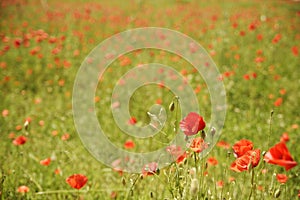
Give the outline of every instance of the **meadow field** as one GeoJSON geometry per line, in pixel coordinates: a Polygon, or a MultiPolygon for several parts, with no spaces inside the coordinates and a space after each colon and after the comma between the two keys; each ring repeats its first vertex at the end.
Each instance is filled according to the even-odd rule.
{"type": "Polygon", "coordinates": [[[241,0],[237,1],[155,0],[151,1],[135,0],[122,1],[118,0],[105,1],[79,0],[2,0],[0,15],[0,100],[0,199],[6,200],[25,199],[205,199],[257,199],[276,199],[287,200],[300,198],[300,102],[300,2],[287,0],[277,1],[241,0]],[[129,30],[150,30],[145,27],[157,30],[158,38],[154,40],[146,34],[139,35],[145,43],[177,48],[183,41],[169,38],[165,31],[187,36],[196,42],[189,44],[186,54],[199,61],[201,70],[183,56],[160,48],[143,48],[130,50],[139,42],[133,41],[126,47],[126,38],[117,37],[113,44],[98,49],[103,53],[97,54],[97,47],[116,35],[129,30]],[[73,110],[78,107],[89,113],[93,113],[105,137],[98,137],[91,120],[79,112],[73,110]],[[140,162],[134,159],[157,150],[164,151],[166,157],[140,162]],[[89,69],[101,68],[102,57],[110,62],[99,78],[93,71],[86,75],[81,70],[83,65],[89,69]],[[82,80],[89,84],[89,80],[96,76],[97,82],[90,87],[95,88],[91,95],[84,90],[89,86],[80,85],[80,76],[85,76],[82,80]],[[215,65],[217,76],[213,76],[213,81],[207,79],[207,69],[215,65]],[[154,136],[143,130],[149,123],[156,132],[154,136]],[[145,81],[130,93],[127,83],[134,84],[145,81]],[[178,146],[172,142],[175,137],[181,138],[185,143],[178,146]],[[224,91],[211,89],[211,84],[220,86],[224,91]],[[107,141],[113,144],[114,150],[106,147],[107,141]],[[151,71],[151,62],[160,68],[151,71]],[[127,156],[117,155],[120,148],[127,156]],[[122,55],[111,54],[126,49],[122,55]],[[198,51],[202,52],[203,57],[195,57],[198,51]],[[191,111],[182,109],[188,107],[197,108],[191,111]],[[215,102],[223,102],[222,106],[216,106],[215,102]],[[129,115],[125,115],[123,108],[127,108],[129,115]]]}

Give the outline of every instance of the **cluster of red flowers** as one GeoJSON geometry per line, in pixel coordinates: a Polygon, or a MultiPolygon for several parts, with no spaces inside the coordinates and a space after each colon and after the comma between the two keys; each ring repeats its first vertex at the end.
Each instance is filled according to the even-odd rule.
{"type": "Polygon", "coordinates": [[[258,149],[253,150],[253,144],[251,141],[244,139],[242,139],[234,144],[232,148],[234,152],[234,154],[237,158],[231,165],[231,170],[238,172],[246,171],[255,167],[259,164],[260,158],[260,150],[258,149]]]}

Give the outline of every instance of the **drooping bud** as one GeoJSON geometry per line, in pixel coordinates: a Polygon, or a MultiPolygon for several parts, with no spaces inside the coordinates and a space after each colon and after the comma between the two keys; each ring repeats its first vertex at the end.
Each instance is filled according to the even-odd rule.
{"type": "Polygon", "coordinates": [[[277,189],[274,193],[274,197],[276,198],[280,198],[279,197],[281,193],[281,190],[279,189],[277,189]]]}
{"type": "Polygon", "coordinates": [[[174,111],[175,107],[175,105],[174,101],[172,101],[169,106],[169,109],[171,112],[174,111]]]}
{"type": "Polygon", "coordinates": [[[201,133],[201,138],[204,140],[206,138],[206,134],[204,130],[202,130],[201,133]]]}

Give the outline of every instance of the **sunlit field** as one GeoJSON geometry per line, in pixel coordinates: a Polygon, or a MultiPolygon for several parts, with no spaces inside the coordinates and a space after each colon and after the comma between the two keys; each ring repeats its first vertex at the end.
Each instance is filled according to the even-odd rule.
{"type": "MultiPolygon", "coordinates": [[[[0,199],[157,199],[257,199],[278,199],[287,200],[300,198],[300,112],[300,51],[300,1],[206,1],[180,0],[152,1],[132,0],[128,1],[56,0],[1,0],[0,42],[0,145],[0,199]],[[158,49],[140,49],[121,55],[111,63],[99,81],[93,100],[98,121],[107,137],[116,147],[132,153],[141,153],[163,148],[175,159],[169,165],[161,167],[158,161],[145,164],[138,173],[128,173],[121,162],[135,162],[121,158],[116,160],[108,166],[98,161],[85,147],[77,131],[73,116],[72,103],[73,87],[78,70],[91,51],[104,40],[120,32],[141,27],[162,27],[180,32],[192,38],[202,46],[217,66],[220,74],[215,81],[223,83],[226,91],[226,117],[221,134],[212,150],[204,153],[212,144],[205,139],[214,137],[215,131],[210,127],[212,99],[206,82],[191,63],[176,54],[158,49]],[[138,138],[124,133],[114,119],[112,109],[120,108],[120,102],[114,100],[113,89],[126,83],[121,77],[131,69],[149,63],[159,63],[169,66],[180,74],[186,85],[192,86],[200,110],[182,116],[180,100],[164,83],[146,85],[135,90],[129,101],[130,118],[123,121],[130,129],[150,124],[149,108],[155,104],[163,106],[168,117],[164,126],[153,138],[138,138]],[[188,139],[190,144],[183,148],[168,144],[178,133],[188,139]]],[[[108,151],[99,145],[98,151],[108,151]]],[[[184,86],[178,90],[185,90],[184,86]]]]}

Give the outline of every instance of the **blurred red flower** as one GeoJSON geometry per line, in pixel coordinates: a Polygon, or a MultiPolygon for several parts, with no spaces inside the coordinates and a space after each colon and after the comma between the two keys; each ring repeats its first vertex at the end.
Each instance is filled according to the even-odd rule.
{"type": "Polygon", "coordinates": [[[180,127],[182,131],[183,131],[185,135],[189,136],[197,134],[197,133],[205,128],[206,124],[204,120],[203,121],[203,117],[194,112],[190,112],[180,123],[180,127]]]}
{"type": "Polygon", "coordinates": [[[22,42],[22,39],[18,38],[17,37],[14,41],[14,46],[17,48],[19,48],[22,42]]]}
{"type": "Polygon", "coordinates": [[[41,166],[42,165],[46,166],[50,165],[51,161],[51,158],[47,158],[40,161],[41,166]]]}
{"type": "Polygon", "coordinates": [[[274,106],[278,107],[282,104],[283,100],[281,97],[275,100],[277,101],[274,102],[274,106]]]}
{"type": "Polygon", "coordinates": [[[142,169],[142,173],[144,177],[146,176],[153,175],[158,172],[158,163],[155,162],[151,162],[151,163],[144,165],[142,169]]]}
{"type": "Polygon", "coordinates": [[[230,148],[230,144],[225,141],[219,141],[216,145],[219,147],[226,149],[229,149],[230,148]]]}
{"type": "Polygon", "coordinates": [[[213,157],[210,157],[207,159],[207,163],[210,165],[214,166],[218,164],[218,160],[217,159],[213,157]]]}
{"type": "Polygon", "coordinates": [[[17,190],[17,192],[22,193],[26,193],[30,191],[29,187],[28,187],[24,185],[20,186],[19,186],[17,190]]]}
{"type": "Polygon", "coordinates": [[[246,80],[250,80],[250,75],[249,74],[245,74],[244,76],[243,74],[243,78],[246,80]]]}
{"type": "Polygon", "coordinates": [[[282,142],[288,142],[289,141],[289,137],[288,133],[284,132],[281,137],[280,140],[282,142]]]}
{"type": "Polygon", "coordinates": [[[21,135],[22,136],[19,136],[13,140],[13,144],[17,146],[22,145],[26,143],[27,139],[26,137],[21,135]]]}
{"type": "Polygon", "coordinates": [[[234,171],[239,172],[245,171],[255,167],[259,164],[260,158],[260,150],[258,149],[254,150],[250,150],[246,152],[243,156],[237,158],[231,165],[230,169],[234,171]]]}
{"type": "Polygon", "coordinates": [[[5,117],[7,117],[9,114],[9,110],[5,109],[2,111],[2,116],[5,117]]]}
{"type": "Polygon", "coordinates": [[[281,183],[286,183],[288,179],[288,177],[284,174],[277,174],[276,177],[278,182],[281,183]]]}
{"type": "Polygon", "coordinates": [[[129,124],[132,125],[136,124],[137,122],[136,118],[135,117],[131,117],[128,121],[129,124]]]}
{"type": "Polygon", "coordinates": [[[280,142],[271,147],[269,151],[265,154],[264,159],[267,163],[278,165],[284,167],[285,167],[286,170],[289,170],[297,165],[297,162],[293,160],[293,159],[290,154],[285,143],[284,142],[280,142]]]}
{"type": "Polygon", "coordinates": [[[135,147],[135,143],[131,140],[127,140],[124,144],[124,148],[127,149],[131,149],[135,147]]]}
{"type": "Polygon", "coordinates": [[[280,41],[281,37],[281,34],[276,34],[272,40],[273,45],[274,44],[280,41]]]}
{"type": "Polygon", "coordinates": [[[171,145],[167,147],[166,150],[169,153],[173,156],[174,160],[176,159],[176,163],[180,164],[183,163],[187,156],[187,153],[183,150],[182,149],[180,146],[172,145],[171,145]]]}
{"type": "Polygon", "coordinates": [[[298,56],[299,52],[298,47],[297,46],[293,46],[291,49],[292,52],[294,56],[298,56]]]}
{"type": "Polygon", "coordinates": [[[61,140],[65,141],[69,139],[70,138],[70,134],[69,133],[65,133],[61,136],[61,140]]]}
{"type": "Polygon", "coordinates": [[[208,144],[200,137],[196,137],[198,138],[194,138],[191,145],[190,144],[190,148],[193,152],[198,153],[202,152],[202,151],[208,147],[208,144]]]}
{"type": "Polygon", "coordinates": [[[75,174],[70,176],[66,179],[66,182],[73,188],[78,190],[82,188],[87,182],[88,181],[87,177],[81,174],[75,174]]]}
{"type": "Polygon", "coordinates": [[[235,157],[239,157],[243,156],[246,152],[253,149],[253,143],[251,141],[244,139],[241,140],[235,143],[232,147],[232,148],[234,152],[235,157]]]}

